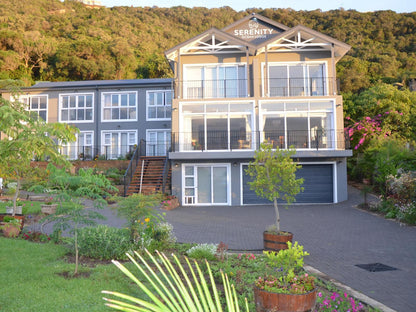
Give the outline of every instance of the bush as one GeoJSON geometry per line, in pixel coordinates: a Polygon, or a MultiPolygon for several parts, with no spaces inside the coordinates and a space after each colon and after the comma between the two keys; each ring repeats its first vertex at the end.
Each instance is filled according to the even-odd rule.
{"type": "Polygon", "coordinates": [[[125,253],[134,248],[134,247],[130,239],[130,234],[128,230],[111,227],[104,225],[99,225],[95,227],[86,227],[78,229],[78,240],[79,254],[84,256],[103,260],[120,259],[127,259],[125,253]]]}
{"type": "Polygon", "coordinates": [[[303,246],[299,245],[297,241],[293,244],[289,241],[288,243],[288,249],[281,250],[277,253],[272,251],[266,251],[262,252],[267,256],[267,261],[269,265],[275,268],[283,268],[287,271],[296,270],[302,269],[304,261],[304,257],[310,254],[303,251],[303,246]]]}
{"type": "Polygon", "coordinates": [[[197,259],[215,260],[216,259],[217,245],[215,244],[199,244],[187,250],[187,255],[192,258],[197,259]]]}

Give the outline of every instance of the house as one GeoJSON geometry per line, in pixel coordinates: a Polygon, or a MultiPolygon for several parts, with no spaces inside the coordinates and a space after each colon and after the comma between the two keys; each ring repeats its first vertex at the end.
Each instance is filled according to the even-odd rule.
{"type": "Polygon", "coordinates": [[[79,129],[76,142],[62,146],[62,153],[72,160],[78,159],[89,160],[98,158],[109,159],[128,158],[138,144],[142,145],[143,155],[152,156],[166,156],[167,151],[170,147],[172,83],[172,79],[135,79],[131,80],[74,81],[68,82],[40,82],[31,87],[22,89],[17,96],[3,91],[2,97],[12,100],[19,100],[27,104],[29,110],[36,113],[47,122],[57,122],[71,124],[79,129]]]}
{"type": "Polygon", "coordinates": [[[276,147],[286,149],[292,146],[297,150],[294,157],[302,166],[297,175],[304,178],[304,192],[295,197],[298,203],[336,203],[347,199],[347,176],[346,159],[353,154],[346,146],[343,121],[343,101],[339,94],[335,65],[350,49],[349,45],[301,25],[291,28],[254,13],[220,30],[212,28],[166,51],[165,55],[174,73],[172,109],[172,149],[169,155],[172,167],[172,193],[178,197],[182,205],[244,205],[268,202],[258,197],[248,186],[249,177],[245,174],[245,170],[252,159],[261,142],[266,141],[276,147]]]}

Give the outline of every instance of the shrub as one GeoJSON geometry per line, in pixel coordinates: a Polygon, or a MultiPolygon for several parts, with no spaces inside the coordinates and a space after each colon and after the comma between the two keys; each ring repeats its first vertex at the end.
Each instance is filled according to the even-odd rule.
{"type": "Polygon", "coordinates": [[[217,250],[217,245],[215,244],[199,244],[195,246],[194,246],[187,251],[187,255],[192,258],[197,259],[215,260],[217,258],[215,257],[217,250]]]}
{"type": "Polygon", "coordinates": [[[264,251],[263,253],[266,255],[268,264],[275,268],[284,268],[286,272],[293,270],[302,269],[304,261],[303,257],[309,255],[309,253],[303,251],[303,246],[299,245],[297,241],[293,244],[289,241],[288,243],[288,249],[281,250],[277,253],[272,251],[264,251]]]}
{"type": "Polygon", "coordinates": [[[85,256],[102,260],[121,259],[125,259],[126,257],[125,253],[134,247],[130,239],[129,231],[125,229],[120,229],[103,225],[99,225],[95,227],[86,227],[78,229],[78,236],[79,254],[85,256]]]}
{"type": "Polygon", "coordinates": [[[334,291],[330,297],[324,297],[322,293],[319,292],[317,298],[317,307],[316,312],[324,312],[348,311],[355,312],[360,311],[364,309],[363,305],[359,302],[350,297],[345,293],[342,295],[334,291]]]}

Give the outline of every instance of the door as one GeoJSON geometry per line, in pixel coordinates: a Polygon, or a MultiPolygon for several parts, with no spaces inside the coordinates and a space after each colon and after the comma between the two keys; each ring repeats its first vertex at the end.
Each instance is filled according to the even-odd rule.
{"type": "Polygon", "coordinates": [[[147,132],[147,142],[146,155],[149,156],[166,156],[169,148],[170,148],[170,131],[162,130],[152,130],[147,132]]]}
{"type": "MultiPolygon", "coordinates": [[[[296,203],[333,203],[334,199],[333,176],[333,164],[304,164],[301,169],[298,170],[296,174],[298,178],[304,178],[304,182],[303,185],[304,191],[300,193],[296,196],[296,203]]],[[[251,190],[247,182],[251,181],[251,178],[244,171],[248,166],[246,165],[242,165],[243,170],[242,174],[243,178],[243,186],[242,190],[243,194],[243,204],[273,204],[266,199],[258,197],[253,190],[251,190]]]]}
{"type": "Polygon", "coordinates": [[[228,179],[229,181],[229,165],[225,164],[219,165],[204,165],[206,164],[196,165],[184,165],[184,197],[183,204],[208,205],[228,205],[230,201],[228,179]]]}

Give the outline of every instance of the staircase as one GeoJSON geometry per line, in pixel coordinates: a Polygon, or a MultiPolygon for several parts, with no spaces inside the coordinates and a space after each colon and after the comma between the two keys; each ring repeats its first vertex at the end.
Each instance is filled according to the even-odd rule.
{"type": "MultiPolygon", "coordinates": [[[[131,195],[135,193],[152,194],[163,191],[163,185],[165,165],[167,161],[167,157],[163,156],[141,156],[138,163],[134,174],[130,184],[127,191],[127,195],[131,195]]],[[[167,192],[170,188],[171,175],[171,171],[170,167],[166,166],[169,170],[166,177],[165,192],[167,192]]]]}

